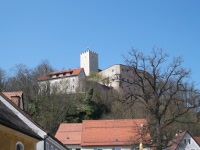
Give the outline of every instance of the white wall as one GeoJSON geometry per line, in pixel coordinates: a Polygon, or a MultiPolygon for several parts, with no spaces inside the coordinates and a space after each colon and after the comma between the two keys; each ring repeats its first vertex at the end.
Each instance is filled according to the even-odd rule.
{"type": "Polygon", "coordinates": [[[80,67],[83,68],[84,68],[86,76],[89,76],[90,74],[90,72],[98,72],[98,54],[92,51],[89,50],[80,54],[80,67]]]}
{"type": "MultiPolygon", "coordinates": [[[[138,145],[134,146],[97,146],[91,147],[93,146],[87,147],[80,147],[80,145],[66,145],[67,147],[73,149],[71,150],[76,150],[76,148],[81,148],[81,150],[96,150],[100,149],[107,150],[113,150],[113,148],[121,148],[121,150],[139,150],[139,145],[137,146],[138,145]]],[[[143,150],[152,150],[149,148],[143,148],[143,150]]]]}

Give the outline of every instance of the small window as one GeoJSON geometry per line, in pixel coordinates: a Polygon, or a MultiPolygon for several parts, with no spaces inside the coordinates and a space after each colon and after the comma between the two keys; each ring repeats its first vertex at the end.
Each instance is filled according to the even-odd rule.
{"type": "Polygon", "coordinates": [[[116,147],[111,150],[121,150],[121,147],[116,147]]]}
{"type": "Polygon", "coordinates": [[[184,140],[184,144],[187,144],[187,140],[185,138],[184,140]]]}
{"type": "Polygon", "coordinates": [[[114,69],[112,69],[112,72],[114,72],[114,69]]]}
{"type": "Polygon", "coordinates": [[[53,146],[51,146],[51,150],[54,150],[53,146]]]}
{"type": "Polygon", "coordinates": [[[59,77],[63,77],[63,74],[59,74],[59,77]]]}
{"type": "Polygon", "coordinates": [[[190,144],[190,139],[188,139],[188,144],[190,144]]]}
{"type": "Polygon", "coordinates": [[[53,74],[52,78],[56,78],[58,76],[54,75],[53,74]]]}
{"type": "Polygon", "coordinates": [[[19,141],[19,142],[16,143],[16,145],[15,150],[24,150],[24,147],[23,143],[19,141]]]}

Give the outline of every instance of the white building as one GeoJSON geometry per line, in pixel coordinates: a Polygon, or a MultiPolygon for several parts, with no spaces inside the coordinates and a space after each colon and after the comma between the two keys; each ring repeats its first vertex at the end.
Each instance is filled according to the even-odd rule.
{"type": "Polygon", "coordinates": [[[86,75],[87,76],[89,76],[91,72],[98,72],[98,54],[96,52],[89,50],[80,54],[80,66],[82,69],[83,67],[86,75]]]}
{"type": "Polygon", "coordinates": [[[108,86],[112,87],[117,90],[119,91],[128,92],[130,88],[129,86],[131,81],[133,80],[134,76],[133,77],[134,73],[133,70],[129,67],[121,64],[117,64],[115,65],[114,65],[106,69],[101,71],[102,72],[98,72],[105,78],[108,78],[109,79],[109,83],[108,86]]]}
{"type": "Polygon", "coordinates": [[[65,93],[63,92],[70,93],[75,93],[77,90],[77,88],[80,88],[81,84],[81,82],[86,76],[83,68],[75,68],[77,69],[64,70],[55,72],[51,72],[47,74],[44,74],[38,78],[39,86],[40,86],[40,90],[47,90],[48,86],[49,86],[51,94],[52,92],[56,92],[53,90],[56,90],[57,93],[65,93]]]}
{"type": "Polygon", "coordinates": [[[173,140],[170,141],[167,148],[163,150],[199,150],[200,148],[199,141],[199,137],[192,137],[189,133],[188,131],[184,131],[186,132],[178,133],[177,133],[173,139],[173,140]]]}

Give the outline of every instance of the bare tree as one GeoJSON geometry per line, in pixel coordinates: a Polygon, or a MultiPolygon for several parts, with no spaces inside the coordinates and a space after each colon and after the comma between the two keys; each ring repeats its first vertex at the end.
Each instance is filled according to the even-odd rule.
{"type": "Polygon", "coordinates": [[[124,57],[125,60],[130,69],[133,73],[126,82],[128,82],[129,90],[124,93],[125,99],[120,99],[121,101],[130,104],[128,105],[138,104],[142,107],[142,111],[149,120],[150,120],[149,124],[151,129],[153,129],[154,136],[155,142],[158,150],[162,149],[162,143],[164,130],[170,125],[175,122],[183,122],[189,120],[184,120],[182,116],[186,114],[190,110],[196,107],[199,100],[199,91],[195,89],[192,83],[189,83],[189,79],[190,71],[182,67],[182,60],[180,57],[174,58],[172,62],[168,64],[167,61],[168,55],[163,53],[161,49],[152,49],[152,55],[146,57],[144,54],[134,49],[128,53],[130,57],[124,57]]]}
{"type": "Polygon", "coordinates": [[[4,90],[6,81],[6,74],[5,70],[4,70],[0,68],[0,92],[4,90]]]}

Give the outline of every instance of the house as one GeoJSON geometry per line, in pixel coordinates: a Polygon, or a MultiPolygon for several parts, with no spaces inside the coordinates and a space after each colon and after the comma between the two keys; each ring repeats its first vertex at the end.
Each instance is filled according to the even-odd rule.
{"type": "Polygon", "coordinates": [[[173,140],[170,141],[166,149],[164,150],[199,150],[200,148],[200,137],[192,137],[188,131],[183,131],[185,132],[181,132],[177,133],[173,139],[173,140]]]}
{"type": "Polygon", "coordinates": [[[80,88],[82,80],[86,78],[85,73],[83,68],[75,68],[77,69],[72,69],[59,71],[55,72],[51,72],[47,74],[44,74],[38,78],[39,86],[40,86],[40,90],[45,90],[45,92],[48,88],[49,85],[50,92],[52,92],[56,90],[58,93],[60,92],[75,93],[78,87],[79,88],[80,88]]]}
{"type": "Polygon", "coordinates": [[[20,150],[28,149],[31,150],[35,150],[36,144],[40,141],[44,139],[38,135],[26,124],[10,109],[1,101],[0,102],[0,149],[3,150],[15,150],[13,149],[20,150]]]}
{"type": "Polygon", "coordinates": [[[73,150],[93,150],[91,149],[98,150],[130,150],[139,149],[139,145],[143,145],[144,150],[150,150],[151,140],[151,139],[150,135],[148,131],[147,120],[145,119],[120,119],[116,120],[85,120],[81,123],[64,123],[60,124],[55,136],[58,139],[69,148],[73,150]]]}
{"type": "MultiPolygon", "coordinates": [[[[48,133],[40,126],[35,122],[34,122],[32,118],[18,106],[18,103],[14,103],[17,101],[12,101],[8,95],[12,95],[10,96],[13,97],[12,94],[16,95],[16,92],[12,92],[8,93],[0,93],[0,130],[1,138],[0,143],[1,141],[1,146],[0,150],[3,146],[7,150],[11,149],[22,150],[26,149],[35,150],[67,150],[67,147],[64,145],[57,139],[50,134],[48,133]]],[[[23,104],[23,99],[22,102],[23,104]]]]}

